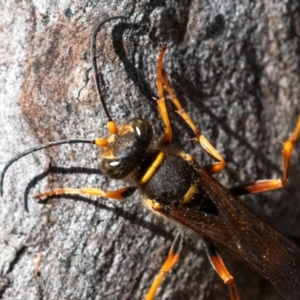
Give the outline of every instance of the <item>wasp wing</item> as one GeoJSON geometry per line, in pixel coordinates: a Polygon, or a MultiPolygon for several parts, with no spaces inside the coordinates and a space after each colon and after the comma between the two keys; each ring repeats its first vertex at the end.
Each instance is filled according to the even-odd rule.
{"type": "Polygon", "coordinates": [[[172,219],[177,221],[189,228],[198,233],[218,246],[225,248],[236,257],[242,260],[261,275],[272,283],[279,293],[287,299],[300,299],[300,249],[292,242],[265,222],[251,212],[240,200],[236,198],[222,185],[203,169],[199,167],[199,181],[204,192],[214,204],[220,212],[216,215],[211,215],[200,211],[189,206],[181,205],[177,207],[165,207],[161,213],[172,219]]]}

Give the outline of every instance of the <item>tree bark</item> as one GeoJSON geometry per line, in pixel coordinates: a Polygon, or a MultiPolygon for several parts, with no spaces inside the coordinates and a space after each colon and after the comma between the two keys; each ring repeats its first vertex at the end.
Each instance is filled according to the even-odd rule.
{"type": "MultiPolygon", "coordinates": [[[[99,104],[92,76],[89,48],[92,29],[99,21],[111,16],[126,15],[130,19],[113,21],[104,26],[99,35],[97,53],[107,107],[118,125],[133,117],[144,117],[152,123],[158,136],[162,134],[162,125],[156,107],[155,64],[162,43],[169,43],[164,64],[170,80],[182,104],[205,135],[228,161],[228,167],[216,177],[227,187],[247,181],[280,177],[282,168],[281,145],[295,125],[300,108],[300,73],[299,69],[300,1],[233,1],[126,1],[60,1],[38,1],[26,2],[1,1],[1,72],[0,109],[1,113],[0,162],[1,169],[6,162],[19,153],[36,145],[67,138],[93,138],[107,135],[106,120],[99,104]]],[[[6,299],[142,299],[164,260],[176,231],[176,226],[158,218],[142,206],[138,194],[123,202],[77,197],[54,197],[41,205],[34,201],[33,196],[42,191],[55,188],[93,186],[107,190],[126,185],[122,182],[109,180],[100,174],[98,150],[89,145],[67,146],[48,149],[26,157],[14,164],[8,171],[4,183],[4,194],[0,203],[0,298],[6,299]]],[[[201,239],[188,234],[180,262],[167,277],[158,293],[158,299],[229,299],[228,290],[212,269],[203,250],[201,239]]],[[[299,213],[300,209],[300,147],[299,142],[293,156],[290,182],[287,189],[244,198],[250,207],[285,234],[300,237],[299,213]]],[[[270,284],[223,251],[224,260],[236,280],[241,299],[281,299],[270,284]]],[[[194,155],[202,165],[212,160],[195,142],[189,140],[193,134],[175,112],[171,114],[177,146],[194,155]]]]}

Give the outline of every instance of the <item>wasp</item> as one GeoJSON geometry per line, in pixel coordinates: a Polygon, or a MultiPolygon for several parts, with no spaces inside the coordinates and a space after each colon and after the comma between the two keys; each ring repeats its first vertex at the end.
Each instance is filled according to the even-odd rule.
{"type": "Polygon", "coordinates": [[[228,190],[212,176],[225,168],[227,162],[202,133],[183,108],[168,79],[162,62],[167,48],[164,44],[158,56],[156,70],[157,74],[156,83],[158,92],[157,107],[165,129],[160,139],[154,137],[153,127],[146,119],[134,118],[122,125],[118,125],[111,116],[102,95],[97,65],[96,46],[97,34],[105,23],[117,19],[127,19],[123,16],[109,18],[99,23],[92,32],[91,47],[91,54],[95,83],[99,100],[107,119],[108,136],[92,139],[70,139],[53,142],[32,148],[11,159],[5,166],[0,176],[0,193],[3,194],[3,183],[6,172],[10,166],[24,156],[43,149],[64,144],[88,143],[100,147],[100,171],[109,178],[122,180],[129,185],[118,190],[108,191],[88,187],[80,189],[62,188],[47,191],[34,196],[39,200],[55,195],[74,194],[93,196],[122,200],[130,196],[137,190],[141,193],[143,203],[153,212],[181,225],[165,261],[162,265],[145,298],[147,300],[153,300],[164,277],[179,262],[185,228],[192,230],[204,239],[208,256],[213,267],[224,282],[229,288],[230,300],[240,300],[233,276],[229,273],[216,247],[222,247],[249,266],[273,284],[275,288],[285,299],[300,300],[300,249],[291,241],[250,211],[236,196],[244,194],[255,193],[283,188],[288,180],[291,156],[300,132],[300,115],[293,132],[283,145],[283,172],[281,178],[254,181],[228,190]],[[200,146],[217,161],[203,167],[189,154],[172,148],[173,132],[165,100],[171,100],[177,112],[192,130],[200,146]]]}

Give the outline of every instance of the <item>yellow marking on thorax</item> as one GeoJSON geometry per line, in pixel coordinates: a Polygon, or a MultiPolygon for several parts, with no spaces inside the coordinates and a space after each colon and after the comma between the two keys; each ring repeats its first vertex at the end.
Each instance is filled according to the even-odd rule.
{"type": "Polygon", "coordinates": [[[197,184],[192,184],[182,199],[182,204],[186,204],[191,201],[192,198],[197,191],[197,184]]]}
{"type": "Polygon", "coordinates": [[[180,155],[183,159],[187,161],[192,162],[195,160],[192,155],[182,152],[181,151],[180,155]]]}
{"type": "Polygon", "coordinates": [[[150,180],[153,176],[163,161],[165,156],[164,152],[159,152],[159,153],[152,164],[141,179],[140,182],[141,185],[144,184],[150,180]]]}
{"type": "Polygon", "coordinates": [[[151,199],[147,199],[145,200],[147,205],[154,210],[158,211],[163,209],[163,205],[162,205],[155,201],[151,199]]]}

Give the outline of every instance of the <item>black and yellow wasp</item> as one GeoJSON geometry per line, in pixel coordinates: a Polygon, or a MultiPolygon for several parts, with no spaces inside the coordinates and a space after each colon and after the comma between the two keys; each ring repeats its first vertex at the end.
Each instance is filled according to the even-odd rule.
{"type": "Polygon", "coordinates": [[[204,238],[211,263],[221,278],[229,287],[231,300],[239,299],[233,276],[229,273],[214,245],[222,247],[244,262],[273,284],[276,290],[287,299],[300,299],[300,250],[295,244],[251,212],[235,195],[261,192],[284,187],[287,183],[291,156],[295,144],[300,134],[300,116],[293,133],[283,146],[283,174],[280,179],[260,180],[229,190],[220,184],[212,175],[224,169],[226,163],[223,157],[204,136],[180,104],[167,78],[163,65],[166,45],[163,45],[158,57],[156,82],[158,91],[157,103],[160,116],[164,125],[164,133],[160,139],[155,139],[152,126],[146,119],[134,118],[122,125],[117,125],[111,116],[102,97],[96,57],[96,37],[101,27],[109,21],[127,17],[113,17],[100,22],[93,31],[91,51],[95,82],[100,102],[107,118],[108,136],[92,140],[82,139],[61,140],[27,150],[7,163],[2,171],[0,185],[2,196],[4,176],[10,165],[28,154],[47,148],[63,144],[87,143],[99,146],[101,153],[101,161],[100,168],[103,174],[110,178],[123,180],[130,185],[114,191],[106,191],[96,188],[84,188],[80,189],[62,188],[47,191],[36,196],[37,200],[54,195],[73,194],[96,196],[119,200],[129,197],[137,190],[141,193],[143,201],[150,210],[182,225],[179,229],[168,255],[146,296],[147,300],[154,299],[157,290],[163,278],[178,261],[182,247],[183,233],[181,228],[189,228],[204,238]],[[192,156],[171,147],[172,139],[172,130],[165,99],[171,100],[179,114],[195,134],[195,140],[217,161],[207,166],[200,166],[192,156]]]}

